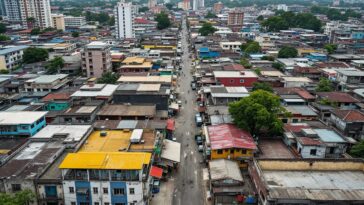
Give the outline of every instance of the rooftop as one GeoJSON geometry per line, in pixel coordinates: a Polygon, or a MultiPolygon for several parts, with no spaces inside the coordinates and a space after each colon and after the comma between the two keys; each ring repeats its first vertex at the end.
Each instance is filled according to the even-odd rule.
{"type": "Polygon", "coordinates": [[[0,55],[5,55],[9,53],[18,51],[23,50],[29,47],[27,46],[15,46],[11,47],[7,47],[3,49],[0,49],[0,55]]]}
{"type": "Polygon", "coordinates": [[[109,105],[104,105],[98,113],[99,116],[155,116],[156,114],[156,106],[154,105],[122,105],[113,104],[109,105]]]}
{"type": "Polygon", "coordinates": [[[79,142],[80,140],[90,132],[92,128],[91,125],[47,125],[47,126],[40,130],[37,134],[30,138],[33,139],[43,139],[60,138],[64,138],[64,142],[67,143],[79,142]]]}
{"type": "Polygon", "coordinates": [[[65,74],[57,74],[53,75],[42,75],[36,78],[27,80],[26,82],[29,82],[41,84],[45,84],[52,83],[58,80],[61,80],[67,77],[69,75],[65,74]]]}
{"type": "Polygon", "coordinates": [[[364,122],[364,114],[361,112],[357,110],[344,110],[336,109],[331,112],[339,118],[347,122],[364,122]]]}
{"type": "Polygon", "coordinates": [[[172,83],[172,76],[168,75],[170,76],[165,75],[167,76],[121,76],[118,80],[119,83],[149,83],[147,84],[153,83],[170,84],[172,83]]]}
{"type": "Polygon", "coordinates": [[[56,100],[68,100],[70,98],[70,94],[68,93],[49,93],[48,95],[42,98],[42,101],[45,102],[56,100]]]}
{"type": "Polygon", "coordinates": [[[232,179],[237,181],[242,182],[244,181],[239,167],[237,163],[238,162],[228,160],[226,159],[216,159],[218,160],[213,160],[209,161],[209,166],[210,170],[211,178],[212,181],[219,180],[232,179]]]}
{"type": "Polygon", "coordinates": [[[148,165],[150,163],[151,155],[150,153],[134,152],[86,152],[80,152],[76,153],[69,153],[60,165],[59,168],[62,169],[104,169],[111,170],[116,169],[121,170],[119,169],[126,170],[138,170],[142,169],[144,165],[148,165]]]}
{"type": "Polygon", "coordinates": [[[259,154],[259,158],[282,158],[288,159],[295,158],[293,154],[283,142],[281,139],[260,139],[258,145],[260,153],[259,154]]]}
{"type": "Polygon", "coordinates": [[[130,142],[130,138],[132,133],[131,131],[113,130],[108,130],[106,131],[102,131],[107,133],[107,135],[105,136],[101,136],[101,131],[93,131],[82,146],[79,151],[80,152],[114,152],[125,151],[128,149],[130,142]]]}
{"type": "Polygon", "coordinates": [[[332,102],[347,103],[355,103],[359,102],[359,100],[351,96],[350,94],[342,92],[318,92],[317,95],[322,98],[325,98],[332,102]]]}
{"type": "Polygon", "coordinates": [[[12,125],[27,124],[31,124],[35,122],[46,115],[48,113],[45,111],[4,111],[0,112],[0,125],[12,125]]]}
{"type": "Polygon", "coordinates": [[[107,97],[112,96],[112,95],[116,89],[117,89],[118,85],[104,84],[96,84],[92,86],[90,85],[85,85],[81,87],[81,89],[75,92],[70,96],[72,97],[107,97]]]}
{"type": "Polygon", "coordinates": [[[250,71],[246,70],[244,71],[213,71],[215,77],[218,78],[237,78],[241,77],[254,78],[258,78],[257,74],[253,71],[250,71]]]}

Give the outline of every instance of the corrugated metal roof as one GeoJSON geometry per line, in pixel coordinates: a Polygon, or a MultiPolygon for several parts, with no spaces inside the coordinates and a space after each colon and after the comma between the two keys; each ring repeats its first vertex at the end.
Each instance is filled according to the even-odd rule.
{"type": "Polygon", "coordinates": [[[209,162],[210,172],[212,181],[218,180],[231,179],[242,182],[244,181],[238,165],[237,162],[224,159],[220,159],[216,160],[213,160],[209,162]]]}

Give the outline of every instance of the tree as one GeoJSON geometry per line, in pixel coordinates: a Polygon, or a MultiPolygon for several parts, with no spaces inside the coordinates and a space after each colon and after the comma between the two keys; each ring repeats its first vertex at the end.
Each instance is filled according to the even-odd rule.
{"type": "Polygon", "coordinates": [[[147,7],[141,7],[140,9],[139,7],[139,12],[144,12],[149,11],[149,8],[147,7]]]}
{"type": "Polygon", "coordinates": [[[1,69],[0,72],[0,74],[9,74],[9,70],[5,69],[1,69]]]}
{"type": "Polygon", "coordinates": [[[277,117],[286,112],[284,108],[280,105],[280,98],[274,94],[263,90],[257,90],[249,94],[251,95],[240,100],[229,104],[229,111],[233,119],[233,122],[239,127],[248,131],[254,136],[263,133],[273,133],[277,134],[282,132],[283,122],[277,117]]]}
{"type": "Polygon", "coordinates": [[[252,91],[263,90],[268,92],[273,93],[273,89],[271,85],[269,83],[263,82],[256,82],[252,84],[254,85],[253,86],[252,91]]]}
{"type": "Polygon", "coordinates": [[[324,47],[324,48],[327,52],[329,54],[333,54],[337,49],[337,45],[333,44],[326,44],[324,47]]]}
{"type": "Polygon", "coordinates": [[[281,63],[277,62],[273,62],[272,65],[272,67],[278,70],[283,71],[283,65],[281,63]]]}
{"type": "Polygon", "coordinates": [[[79,32],[75,31],[73,31],[71,35],[73,35],[71,36],[75,38],[79,37],[79,32]]]}
{"type": "Polygon", "coordinates": [[[272,56],[264,56],[260,59],[263,60],[273,61],[276,59],[272,56]]]}
{"type": "Polygon", "coordinates": [[[20,191],[14,194],[0,193],[0,204],[5,205],[26,205],[30,203],[35,199],[35,195],[32,191],[28,190],[22,190],[24,191],[20,191]]]}
{"type": "Polygon", "coordinates": [[[7,29],[6,30],[6,25],[2,23],[0,23],[0,33],[5,33],[7,29]]]}
{"type": "Polygon", "coordinates": [[[257,21],[263,21],[264,19],[265,18],[261,15],[257,17],[257,21]]]}
{"type": "Polygon", "coordinates": [[[294,58],[298,56],[298,52],[296,48],[287,46],[284,47],[280,49],[278,54],[278,58],[294,58]]]}
{"type": "Polygon", "coordinates": [[[285,30],[289,28],[289,26],[288,24],[282,17],[278,16],[274,16],[265,20],[261,23],[263,27],[264,27],[269,31],[277,32],[281,30],[285,30]]]}
{"type": "Polygon", "coordinates": [[[351,149],[349,153],[354,157],[360,158],[364,158],[364,140],[361,140],[360,142],[354,145],[351,149]]]}
{"type": "Polygon", "coordinates": [[[7,41],[11,39],[7,36],[6,35],[0,34],[0,42],[7,41]]]}
{"type": "Polygon", "coordinates": [[[205,22],[202,26],[198,31],[202,36],[207,36],[214,33],[214,32],[218,30],[214,27],[213,27],[211,23],[205,22]]]}
{"type": "Polygon", "coordinates": [[[326,78],[320,78],[320,80],[316,88],[316,92],[329,92],[333,91],[333,87],[332,84],[330,80],[326,78]]]}
{"type": "Polygon", "coordinates": [[[172,3],[169,3],[165,4],[165,5],[168,10],[172,10],[174,5],[172,3]]]}
{"type": "Polygon", "coordinates": [[[258,42],[254,41],[250,42],[244,51],[245,55],[246,54],[258,53],[261,52],[261,48],[258,42]]]}
{"type": "Polygon", "coordinates": [[[110,26],[114,26],[115,24],[115,17],[113,16],[109,19],[108,24],[110,26]]]}
{"type": "Polygon", "coordinates": [[[250,69],[252,66],[249,61],[249,60],[245,58],[241,58],[240,61],[240,63],[243,67],[244,65],[244,68],[250,69]]]}
{"type": "Polygon", "coordinates": [[[56,56],[58,57],[56,57],[51,60],[47,62],[46,66],[48,73],[49,73],[53,74],[58,72],[60,69],[64,67],[64,61],[62,57],[56,56]]]}
{"type": "Polygon", "coordinates": [[[206,18],[217,18],[217,16],[213,13],[209,11],[205,17],[206,18]]]}
{"type": "Polygon", "coordinates": [[[155,19],[157,22],[157,29],[161,30],[167,28],[171,25],[171,23],[169,19],[167,14],[163,12],[162,12],[158,14],[157,14],[155,18],[155,19]]]}
{"type": "Polygon", "coordinates": [[[116,84],[117,81],[119,77],[116,73],[110,72],[106,72],[102,74],[101,79],[100,77],[97,81],[97,83],[108,84],[116,84]]]}
{"type": "Polygon", "coordinates": [[[23,62],[26,63],[32,63],[44,61],[48,58],[48,51],[46,49],[40,48],[30,47],[24,50],[23,58],[23,62]]]}
{"type": "Polygon", "coordinates": [[[32,29],[30,34],[33,35],[37,35],[41,34],[41,29],[39,28],[36,28],[32,29]]]}

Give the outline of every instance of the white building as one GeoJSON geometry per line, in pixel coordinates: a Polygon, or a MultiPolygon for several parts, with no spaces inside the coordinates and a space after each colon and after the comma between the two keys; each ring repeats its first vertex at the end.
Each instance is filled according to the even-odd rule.
{"type": "Polygon", "coordinates": [[[64,17],[65,27],[70,28],[78,28],[82,26],[86,25],[86,20],[84,16],[78,17],[70,16],[66,16],[64,17]]]}
{"type": "Polygon", "coordinates": [[[51,12],[50,5],[50,0],[4,0],[4,4],[7,15],[8,20],[13,23],[17,23],[21,24],[24,28],[33,27],[47,28],[52,26],[51,12]],[[26,21],[30,18],[35,18],[33,23],[26,21]]]}
{"type": "Polygon", "coordinates": [[[116,37],[120,39],[130,38],[134,38],[135,36],[134,28],[133,26],[134,16],[136,12],[136,7],[131,4],[133,3],[129,2],[127,4],[124,0],[120,0],[122,1],[118,2],[115,8],[115,21],[116,33],[116,37]]]}
{"type": "Polygon", "coordinates": [[[22,61],[23,55],[23,51],[29,46],[11,46],[13,47],[8,47],[1,50],[0,51],[0,70],[10,70],[18,66],[22,61]]]}
{"type": "Polygon", "coordinates": [[[193,0],[193,5],[192,6],[194,11],[198,11],[197,10],[204,7],[204,0],[193,0]]]}

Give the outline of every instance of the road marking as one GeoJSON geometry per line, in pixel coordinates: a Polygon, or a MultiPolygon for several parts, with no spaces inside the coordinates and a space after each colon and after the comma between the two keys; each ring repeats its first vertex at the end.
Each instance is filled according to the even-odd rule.
{"type": "Polygon", "coordinates": [[[197,159],[195,157],[194,159],[194,163],[196,164],[197,163],[197,159]]]}
{"type": "Polygon", "coordinates": [[[195,152],[191,151],[191,155],[193,155],[193,153],[195,152]]]}
{"type": "Polygon", "coordinates": [[[184,158],[187,158],[187,153],[184,153],[184,158]]]}
{"type": "Polygon", "coordinates": [[[189,130],[188,132],[187,130],[186,135],[189,136],[190,134],[189,130]]]}

